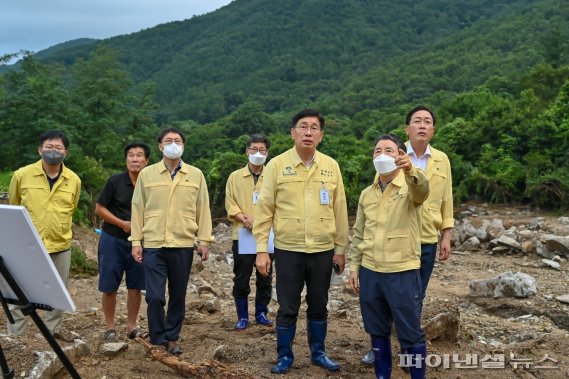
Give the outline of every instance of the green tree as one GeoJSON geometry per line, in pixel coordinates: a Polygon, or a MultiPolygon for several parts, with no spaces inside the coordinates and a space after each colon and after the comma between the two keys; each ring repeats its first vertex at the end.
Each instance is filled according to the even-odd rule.
{"type": "Polygon", "coordinates": [[[156,132],[153,122],[153,113],[156,108],[153,99],[153,86],[146,84],[138,88],[138,92],[128,72],[122,69],[119,63],[115,52],[106,48],[100,48],[91,54],[89,60],[80,59],[73,67],[71,83],[71,95],[77,111],[75,121],[78,127],[75,131],[75,136],[83,151],[86,156],[105,158],[105,166],[117,169],[124,165],[122,154],[117,154],[127,142],[134,140],[150,141],[156,132]]]}
{"type": "Polygon", "coordinates": [[[223,217],[225,210],[224,204],[225,198],[225,189],[228,177],[234,171],[245,166],[247,162],[244,154],[238,154],[231,152],[225,152],[223,153],[216,153],[213,161],[206,176],[212,211],[212,215],[215,217],[223,217]]]}
{"type": "Polygon", "coordinates": [[[21,71],[11,71],[2,76],[0,95],[0,131],[4,140],[10,142],[3,145],[0,151],[0,169],[14,169],[39,159],[37,151],[38,141],[40,134],[47,130],[58,129],[69,133],[72,129],[72,118],[73,110],[71,106],[68,91],[64,88],[61,67],[44,65],[40,63],[30,55],[25,55],[21,63],[21,71]]]}
{"type": "Polygon", "coordinates": [[[267,135],[275,131],[276,127],[270,116],[263,112],[261,104],[254,101],[250,101],[240,105],[229,117],[220,120],[219,124],[224,128],[224,133],[229,137],[234,138],[244,134],[249,135],[259,133],[267,135]]]}

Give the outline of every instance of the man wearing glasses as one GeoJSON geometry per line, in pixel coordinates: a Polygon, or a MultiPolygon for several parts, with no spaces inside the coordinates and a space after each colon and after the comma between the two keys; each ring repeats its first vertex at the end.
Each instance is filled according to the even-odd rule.
{"type": "MultiPolygon", "coordinates": [[[[263,182],[263,169],[268,153],[270,142],[265,136],[258,134],[253,134],[246,143],[246,154],[248,158],[248,163],[245,167],[235,171],[230,175],[226,185],[225,205],[229,220],[233,222],[233,243],[232,248],[234,261],[233,266],[234,277],[233,296],[235,300],[238,319],[235,326],[235,330],[244,330],[249,325],[248,306],[248,296],[251,292],[249,283],[256,259],[256,251],[239,251],[239,229],[245,228],[251,231],[254,219],[253,213],[263,182]]],[[[267,275],[263,276],[256,269],[255,318],[257,323],[264,326],[272,326],[273,322],[267,316],[272,290],[272,265],[267,275]]]]}
{"type": "MultiPolygon", "coordinates": [[[[81,187],[81,180],[76,174],[64,165],[63,161],[68,154],[69,139],[63,132],[52,130],[44,133],[40,136],[38,150],[41,160],[15,171],[11,180],[9,191],[9,202],[13,205],[21,205],[26,208],[62,280],[66,284],[68,279],[71,260],[72,224],[72,216],[78,205],[81,187]]],[[[65,331],[60,327],[63,317],[63,311],[59,310],[46,311],[45,324],[56,338],[67,338],[70,333],[65,331]]],[[[27,318],[23,314],[18,306],[10,305],[15,324],[8,323],[8,334],[13,335],[22,335],[25,331],[27,318]]]]}
{"type": "Polygon", "coordinates": [[[276,320],[277,348],[278,359],[276,365],[271,368],[271,372],[282,374],[290,369],[294,360],[292,346],[296,330],[296,323],[301,301],[301,293],[306,282],[307,322],[307,334],[312,363],[331,371],[338,371],[341,366],[326,355],[324,343],[327,331],[327,313],[328,293],[333,265],[339,274],[344,270],[344,251],[348,241],[348,223],[346,199],[340,170],[336,161],[316,150],[323,137],[324,118],[318,111],[307,109],[294,115],[290,132],[295,144],[293,148],[271,160],[264,170],[264,181],[254,213],[253,233],[257,243],[256,267],[262,275],[269,275],[271,264],[267,251],[270,228],[274,229],[276,285],[279,307],[276,320]]]}
{"type": "MultiPolygon", "coordinates": [[[[422,288],[422,299],[425,298],[427,288],[434,266],[437,255],[437,244],[440,236],[440,247],[438,255],[439,261],[444,261],[449,258],[451,251],[451,235],[454,224],[453,211],[453,198],[451,164],[446,154],[430,145],[436,129],[436,118],[434,112],[427,107],[420,105],[409,111],[406,116],[406,132],[409,138],[406,151],[411,159],[414,166],[422,170],[428,176],[430,188],[430,194],[427,200],[422,204],[421,241],[421,263],[420,272],[422,288]]],[[[374,353],[371,349],[362,359],[363,364],[374,364],[374,353]]]]}
{"type": "Polygon", "coordinates": [[[181,158],[184,149],[185,137],[182,131],[176,128],[166,128],[158,136],[159,148],[163,155],[163,160],[140,171],[135,187],[132,200],[131,233],[132,255],[136,262],[143,262],[145,279],[148,324],[151,342],[155,345],[162,346],[171,354],[179,355],[183,352],[178,345],[178,340],[185,314],[185,299],[193,258],[194,248],[203,261],[208,260],[208,247],[212,240],[212,226],[207,187],[203,173],[197,168],[183,162],[181,158]],[[166,285],[167,281],[169,298],[166,316],[164,309],[166,302],[166,285]]]}

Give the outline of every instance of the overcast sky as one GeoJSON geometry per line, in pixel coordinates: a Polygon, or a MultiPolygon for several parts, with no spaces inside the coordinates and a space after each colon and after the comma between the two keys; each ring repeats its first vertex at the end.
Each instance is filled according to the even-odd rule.
{"type": "Polygon", "coordinates": [[[231,2],[231,0],[0,0],[0,56],[25,50],[36,52],[56,44],[79,38],[94,38],[101,39],[139,31],[166,22],[188,19],[195,15],[199,15],[211,12],[231,2]]]}

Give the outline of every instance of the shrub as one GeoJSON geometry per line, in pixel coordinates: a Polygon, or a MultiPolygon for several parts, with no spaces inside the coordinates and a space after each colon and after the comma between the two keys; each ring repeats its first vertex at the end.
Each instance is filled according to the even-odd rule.
{"type": "Polygon", "coordinates": [[[94,276],[98,274],[98,267],[97,263],[92,261],[88,259],[85,253],[78,246],[73,246],[71,249],[71,260],[70,275],[76,277],[89,277],[94,276]]]}

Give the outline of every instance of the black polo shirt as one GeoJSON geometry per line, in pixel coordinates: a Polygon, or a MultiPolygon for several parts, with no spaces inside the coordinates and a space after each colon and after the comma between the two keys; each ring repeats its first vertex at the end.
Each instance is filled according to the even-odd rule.
{"type": "MultiPolygon", "coordinates": [[[[106,183],[104,188],[97,200],[98,203],[106,208],[115,216],[122,220],[131,220],[131,205],[134,188],[133,184],[127,172],[116,174],[111,176],[106,183]]],[[[102,228],[104,231],[114,236],[125,239],[129,237],[130,234],[126,233],[119,227],[104,221],[102,228]]]]}

